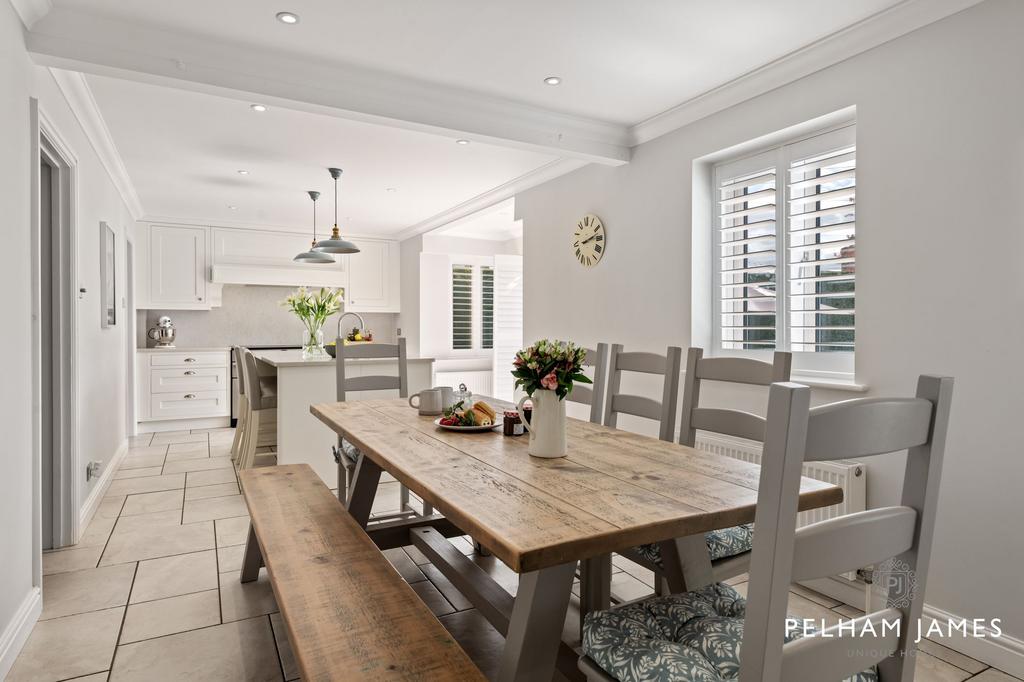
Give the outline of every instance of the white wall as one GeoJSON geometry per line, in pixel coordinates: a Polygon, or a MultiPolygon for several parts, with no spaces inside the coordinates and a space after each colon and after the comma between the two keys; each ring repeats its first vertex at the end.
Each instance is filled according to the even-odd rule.
{"type": "Polygon", "coordinates": [[[96,484],[85,482],[85,463],[91,459],[107,463],[125,442],[125,327],[130,315],[120,306],[125,290],[125,235],[132,218],[49,72],[31,64],[24,49],[21,24],[9,3],[0,1],[0,150],[0,200],[5,220],[4,247],[0,255],[0,288],[5,294],[4,334],[0,334],[0,353],[8,360],[5,375],[6,390],[0,392],[0,430],[4,434],[3,473],[0,480],[0,586],[0,637],[7,631],[20,606],[33,589],[33,481],[31,381],[30,238],[30,168],[39,161],[30,157],[29,98],[37,96],[41,110],[77,158],[77,255],[78,285],[88,290],[78,304],[79,410],[78,462],[73,466],[82,503],[96,484]],[[100,328],[99,221],[107,221],[117,234],[118,326],[107,329],[100,328]]]}
{"type": "Polygon", "coordinates": [[[397,325],[407,340],[407,352],[410,357],[421,357],[419,336],[420,322],[420,255],[423,249],[423,236],[417,236],[405,240],[400,243],[400,310],[397,325]]]}
{"type": "MultiPolygon", "coordinates": [[[[709,230],[707,221],[693,225],[692,174],[694,159],[852,105],[857,107],[858,165],[858,378],[869,385],[871,394],[911,394],[920,373],[942,373],[957,379],[927,602],[962,617],[1002,617],[1005,632],[1024,638],[1020,571],[1024,564],[1019,486],[1024,477],[1020,417],[1024,371],[1020,348],[1024,333],[1024,269],[1020,264],[1024,235],[1019,203],[1024,175],[1024,83],[1019,76],[1024,60],[1024,4],[1013,0],[990,1],[636,148],[632,162],[622,167],[589,166],[516,196],[516,210],[525,227],[525,341],[551,335],[589,344],[606,341],[654,351],[691,342],[691,228],[709,230]],[[593,211],[608,226],[607,250],[601,265],[588,271],[577,266],[568,248],[568,236],[579,217],[593,211]]],[[[871,459],[869,503],[875,506],[893,503],[902,480],[902,457],[871,459]]],[[[815,390],[816,403],[851,398],[856,394],[815,390]]]]}

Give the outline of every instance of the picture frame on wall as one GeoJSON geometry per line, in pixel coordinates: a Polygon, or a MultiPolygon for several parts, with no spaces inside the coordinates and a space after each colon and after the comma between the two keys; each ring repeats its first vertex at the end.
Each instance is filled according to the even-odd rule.
{"type": "Polygon", "coordinates": [[[100,268],[101,294],[100,298],[101,306],[101,328],[115,327],[117,322],[116,307],[116,235],[112,228],[105,222],[100,221],[100,268]]]}

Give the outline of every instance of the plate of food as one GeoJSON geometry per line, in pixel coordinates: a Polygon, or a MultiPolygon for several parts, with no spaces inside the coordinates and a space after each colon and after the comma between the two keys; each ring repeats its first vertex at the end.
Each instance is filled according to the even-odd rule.
{"type": "Polygon", "coordinates": [[[464,401],[460,401],[445,410],[442,416],[434,421],[437,426],[446,430],[462,432],[481,432],[493,430],[496,426],[496,412],[491,406],[482,401],[477,401],[467,408],[464,401]]]}

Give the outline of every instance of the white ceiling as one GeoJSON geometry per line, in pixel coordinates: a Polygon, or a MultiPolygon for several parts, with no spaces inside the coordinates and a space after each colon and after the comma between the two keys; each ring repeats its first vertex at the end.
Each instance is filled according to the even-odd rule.
{"type": "Polygon", "coordinates": [[[471,238],[492,241],[504,241],[523,237],[522,222],[515,219],[515,199],[511,198],[489,207],[434,231],[428,234],[449,237],[471,238]]]}
{"type": "Polygon", "coordinates": [[[391,235],[552,161],[554,156],[480,143],[459,146],[452,138],[275,107],[260,115],[250,110],[248,101],[99,76],[86,77],[148,217],[159,216],[224,224],[270,225],[306,229],[312,224],[312,207],[305,190],[321,190],[317,220],[321,230],[333,220],[333,182],[326,168],[334,165],[343,169],[339,193],[339,216],[344,232],[363,235],[391,235]],[[245,177],[237,173],[241,168],[250,172],[245,177]]]}
{"type": "Polygon", "coordinates": [[[903,0],[730,0],[645,0],[639,3],[619,0],[517,0],[513,2],[471,2],[467,0],[282,0],[275,2],[244,0],[177,0],[170,2],[107,0],[54,0],[57,8],[91,13],[221,43],[252,46],[264,51],[321,62],[357,66],[421,81],[490,95],[551,110],[622,124],[638,123],[894,5],[903,0]],[[275,14],[284,9],[301,15],[300,23],[289,27],[275,20],[275,14]],[[562,85],[550,88],[541,81],[550,74],[563,77],[562,85]]]}

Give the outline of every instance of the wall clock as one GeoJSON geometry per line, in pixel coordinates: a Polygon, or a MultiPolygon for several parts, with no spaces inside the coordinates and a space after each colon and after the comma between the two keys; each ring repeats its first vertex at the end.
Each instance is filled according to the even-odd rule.
{"type": "Polygon", "coordinates": [[[584,267],[593,267],[600,261],[606,249],[605,230],[601,221],[596,215],[588,214],[578,221],[572,236],[571,247],[576,258],[584,267]]]}

